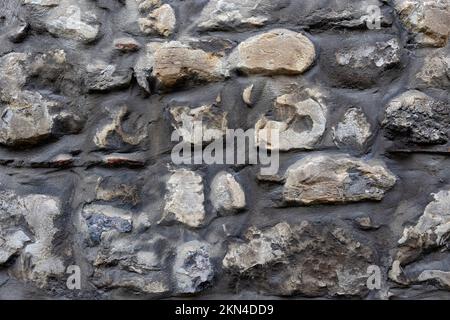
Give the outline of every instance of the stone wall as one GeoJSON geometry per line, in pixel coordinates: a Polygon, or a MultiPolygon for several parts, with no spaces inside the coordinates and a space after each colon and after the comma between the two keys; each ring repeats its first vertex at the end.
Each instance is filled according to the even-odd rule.
{"type": "Polygon", "coordinates": [[[406,298],[450,298],[450,255],[448,251],[450,230],[450,92],[450,0],[257,0],[0,0],[0,298],[84,298],[91,299],[188,297],[195,298],[350,298],[373,299],[406,298]],[[260,174],[260,164],[175,165],[171,158],[173,130],[177,131],[187,145],[203,148],[222,137],[228,129],[254,129],[256,142],[279,152],[280,166],[276,174],[260,174]],[[196,138],[184,129],[201,120],[205,135],[196,138]],[[278,147],[265,133],[274,128],[281,133],[278,147]],[[80,274],[81,290],[72,286],[80,274]]]}

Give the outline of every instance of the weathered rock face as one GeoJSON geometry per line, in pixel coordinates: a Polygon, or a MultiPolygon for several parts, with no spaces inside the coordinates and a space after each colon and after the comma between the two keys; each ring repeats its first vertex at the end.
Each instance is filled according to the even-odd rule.
{"type": "Polygon", "coordinates": [[[442,47],[446,45],[450,34],[450,27],[447,22],[450,20],[450,4],[449,0],[437,1],[399,0],[394,0],[395,9],[404,25],[413,35],[416,42],[421,45],[442,47]]]}
{"type": "Polygon", "coordinates": [[[245,208],[246,202],[245,198],[245,194],[243,190],[241,185],[237,182],[232,174],[225,172],[219,172],[214,178],[212,182],[211,187],[210,199],[212,204],[214,208],[217,212],[225,214],[230,213],[234,213],[245,208]]]}
{"type": "Polygon", "coordinates": [[[344,230],[336,226],[320,227],[305,221],[298,226],[292,226],[283,222],[265,230],[260,230],[253,227],[248,230],[245,235],[245,243],[231,243],[223,262],[223,267],[233,273],[237,273],[243,280],[252,279],[256,286],[270,294],[285,295],[299,294],[306,296],[318,296],[322,295],[339,296],[362,296],[367,293],[366,281],[367,277],[364,270],[374,261],[373,249],[355,240],[344,230]]]}
{"type": "Polygon", "coordinates": [[[280,75],[295,75],[303,73],[313,64],[315,57],[315,50],[314,45],[308,38],[301,34],[285,29],[275,29],[265,33],[252,37],[241,43],[230,56],[230,63],[232,67],[240,72],[247,74],[280,75]]]}
{"type": "Polygon", "coordinates": [[[298,95],[294,94],[287,94],[277,98],[274,105],[275,117],[275,121],[264,116],[255,124],[256,144],[265,147],[270,150],[277,150],[287,151],[293,149],[313,149],[315,145],[321,138],[325,132],[327,117],[327,108],[324,103],[307,93],[298,95]],[[278,142],[276,137],[271,134],[272,129],[278,131],[278,142]]]}
{"type": "Polygon", "coordinates": [[[166,199],[163,216],[160,222],[178,221],[190,227],[197,227],[201,226],[205,219],[204,198],[202,177],[195,172],[183,169],[174,171],[167,183],[167,188],[168,192],[166,199]]]}
{"type": "Polygon", "coordinates": [[[357,108],[351,108],[344,114],[342,119],[333,130],[334,135],[334,139],[337,146],[341,148],[349,148],[358,151],[362,151],[367,141],[371,135],[371,126],[363,112],[357,108]]]}
{"type": "Polygon", "coordinates": [[[450,204],[450,94],[449,0],[101,0],[0,0],[0,299],[167,299],[351,298],[365,299],[450,298],[449,208],[450,204]]]}
{"type": "Polygon", "coordinates": [[[173,126],[185,142],[197,145],[206,144],[225,135],[227,128],[227,114],[221,111],[216,107],[212,105],[208,105],[195,108],[183,107],[174,107],[169,109],[174,121],[173,126]]]}
{"type": "Polygon", "coordinates": [[[343,155],[311,155],[303,158],[287,169],[283,193],[283,199],[288,202],[303,204],[328,203],[339,203],[352,202],[366,200],[381,200],[389,189],[393,187],[396,181],[396,177],[381,163],[364,161],[343,155]]]}
{"type": "Polygon", "coordinates": [[[195,49],[189,46],[176,41],[162,43],[151,43],[147,45],[146,54],[139,59],[135,68],[139,84],[148,91],[150,90],[149,86],[147,82],[147,77],[152,77],[156,80],[158,85],[165,89],[186,85],[186,83],[200,83],[213,82],[223,80],[228,73],[225,63],[222,58],[218,56],[200,49],[195,49]]]}
{"type": "Polygon", "coordinates": [[[388,136],[392,137],[397,136],[403,137],[410,142],[420,144],[441,144],[448,141],[449,118],[450,105],[443,101],[439,101],[419,91],[413,90],[404,93],[390,101],[386,109],[383,125],[387,131],[388,136]]]}

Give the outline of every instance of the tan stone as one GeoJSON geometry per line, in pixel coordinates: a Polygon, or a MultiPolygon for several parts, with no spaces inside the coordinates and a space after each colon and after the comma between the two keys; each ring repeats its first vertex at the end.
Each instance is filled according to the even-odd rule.
{"type": "Polygon", "coordinates": [[[170,36],[173,32],[175,28],[176,24],[176,18],[175,13],[171,6],[166,4],[151,12],[146,18],[140,18],[138,21],[140,29],[144,34],[155,34],[166,37],[170,36]]]}

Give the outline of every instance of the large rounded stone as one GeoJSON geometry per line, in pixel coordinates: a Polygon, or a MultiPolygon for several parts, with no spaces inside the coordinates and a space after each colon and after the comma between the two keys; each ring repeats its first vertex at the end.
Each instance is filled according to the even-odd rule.
{"type": "Polygon", "coordinates": [[[313,64],[315,57],[315,51],[314,44],[305,36],[299,33],[285,29],[274,29],[274,30],[252,37],[241,43],[230,56],[230,63],[237,71],[247,74],[282,75],[295,75],[303,73],[313,64]]]}

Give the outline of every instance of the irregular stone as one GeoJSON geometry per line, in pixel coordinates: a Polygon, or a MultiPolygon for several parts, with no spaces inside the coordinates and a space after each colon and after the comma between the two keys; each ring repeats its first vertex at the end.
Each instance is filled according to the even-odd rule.
{"type": "Polygon", "coordinates": [[[335,83],[340,86],[349,87],[366,88],[374,85],[384,76],[391,76],[388,72],[400,64],[402,53],[399,41],[395,38],[388,39],[384,40],[385,37],[373,38],[377,40],[362,40],[358,37],[350,37],[343,42],[338,50],[334,48],[326,49],[325,54],[321,55],[321,61],[324,66],[329,78],[335,83]]]}
{"type": "Polygon", "coordinates": [[[450,33],[450,27],[448,23],[450,19],[450,1],[446,0],[440,1],[403,0],[395,0],[394,5],[395,9],[399,16],[402,22],[409,31],[413,33],[415,42],[422,45],[427,46],[443,47],[447,44],[450,33]]]}
{"type": "Polygon", "coordinates": [[[342,119],[338,124],[333,130],[334,141],[337,146],[341,148],[345,148],[347,147],[361,151],[363,150],[367,142],[371,135],[371,126],[362,110],[358,108],[350,108],[344,115],[342,119]]]}
{"type": "Polygon", "coordinates": [[[399,245],[399,249],[395,254],[393,266],[390,273],[390,278],[397,282],[405,284],[413,280],[402,272],[402,267],[415,261],[420,257],[423,252],[441,248],[448,244],[448,237],[450,230],[450,190],[443,190],[433,195],[434,200],[428,204],[415,226],[409,226],[404,229],[402,238],[398,241],[399,245]]]}
{"type": "Polygon", "coordinates": [[[241,185],[237,182],[232,174],[222,171],[217,174],[214,178],[211,184],[210,199],[213,206],[216,211],[223,214],[234,213],[245,208],[246,204],[245,195],[244,191],[241,185]]]}
{"type": "Polygon", "coordinates": [[[144,153],[140,152],[135,152],[133,153],[113,153],[106,155],[102,156],[101,163],[109,167],[141,167],[145,165],[147,159],[144,153]]]}
{"type": "Polygon", "coordinates": [[[128,233],[132,231],[132,222],[130,214],[123,210],[114,207],[103,205],[88,205],[83,208],[82,215],[86,222],[90,240],[93,245],[98,245],[102,240],[103,233],[107,232],[128,233]]]}
{"type": "Polygon", "coordinates": [[[227,66],[222,58],[212,53],[206,52],[200,49],[195,49],[189,46],[176,41],[172,41],[164,43],[151,43],[147,45],[145,54],[139,58],[134,69],[138,83],[142,87],[150,93],[150,88],[147,78],[152,77],[157,81],[156,88],[168,89],[176,87],[181,87],[190,84],[195,84],[220,81],[228,76],[227,66]]]}
{"type": "Polygon", "coordinates": [[[420,88],[421,87],[450,88],[450,55],[442,51],[434,51],[433,53],[425,57],[423,65],[419,71],[415,76],[415,79],[420,88]]]}
{"type": "Polygon", "coordinates": [[[271,11],[275,10],[281,5],[275,2],[269,1],[237,0],[230,0],[226,1],[222,0],[210,0],[201,13],[198,23],[198,27],[202,30],[234,30],[238,28],[248,28],[261,27],[269,20],[271,11]]]}
{"type": "Polygon", "coordinates": [[[90,11],[84,11],[79,7],[75,5],[71,5],[66,7],[59,7],[50,14],[45,23],[48,32],[55,36],[78,41],[85,43],[90,43],[99,38],[100,32],[100,24],[95,14],[90,11]]]}
{"type": "Polygon", "coordinates": [[[380,227],[378,226],[373,224],[373,222],[371,218],[367,216],[362,216],[364,217],[356,217],[354,221],[358,228],[362,230],[372,230],[377,229],[380,227]]]}
{"type": "Polygon", "coordinates": [[[8,261],[13,255],[17,255],[24,248],[25,244],[31,240],[23,231],[19,230],[14,232],[7,232],[6,234],[0,233],[0,265],[8,261]]]}
{"type": "Polygon", "coordinates": [[[244,89],[242,97],[243,101],[249,106],[252,106],[252,93],[254,85],[252,84],[244,89]]]}
{"type": "Polygon", "coordinates": [[[317,154],[306,156],[288,168],[285,175],[286,179],[283,191],[283,200],[289,203],[295,203],[304,205],[322,203],[341,203],[354,202],[368,200],[382,200],[386,192],[393,187],[396,182],[396,178],[385,166],[381,161],[366,161],[344,155],[331,155],[317,154]]]}
{"type": "Polygon", "coordinates": [[[364,296],[368,291],[366,286],[367,272],[367,267],[373,263],[374,254],[372,249],[356,240],[346,231],[333,225],[317,225],[304,221],[298,226],[293,226],[283,222],[278,224],[273,227],[262,230],[252,227],[245,233],[245,242],[234,242],[229,245],[227,253],[223,260],[223,267],[230,272],[238,275],[241,282],[251,278],[253,286],[270,294],[281,295],[291,295],[320,296],[324,295],[335,296],[364,296]]]}
{"type": "Polygon", "coordinates": [[[161,6],[161,0],[136,0],[138,4],[138,8],[140,12],[144,13],[149,11],[149,10],[157,8],[161,6]]]}
{"type": "Polygon", "coordinates": [[[108,108],[109,116],[108,122],[97,130],[93,139],[95,145],[101,148],[108,148],[119,147],[123,143],[130,145],[137,145],[143,141],[147,137],[146,128],[139,125],[139,123],[134,123],[133,129],[135,132],[130,133],[125,131],[123,127],[124,118],[128,115],[128,110],[126,106],[121,106],[117,108],[108,108]]]}
{"type": "Polygon", "coordinates": [[[94,64],[89,64],[86,68],[86,74],[85,79],[86,85],[89,91],[107,91],[115,89],[125,88],[129,86],[132,78],[131,72],[116,72],[116,66],[106,64],[102,62],[98,62],[94,64]]]}
{"type": "Polygon", "coordinates": [[[57,6],[60,4],[60,0],[23,0],[23,3],[25,4],[40,5],[38,6],[51,7],[57,6]]]}
{"type": "Polygon", "coordinates": [[[269,150],[276,150],[287,151],[293,149],[313,149],[316,144],[324,134],[326,127],[327,107],[317,99],[306,94],[287,94],[277,98],[274,107],[274,121],[265,116],[258,120],[255,127],[256,144],[264,147],[269,150]],[[278,131],[279,141],[275,141],[276,137],[272,134],[272,130],[278,131]]]}
{"type": "Polygon", "coordinates": [[[114,40],[114,48],[122,52],[133,52],[139,50],[141,46],[139,42],[132,38],[126,37],[122,38],[119,38],[114,40]]]}
{"type": "Polygon", "coordinates": [[[304,73],[313,63],[315,59],[315,51],[314,44],[306,37],[300,33],[284,29],[275,29],[265,33],[251,37],[239,44],[229,57],[230,64],[232,68],[245,74],[280,75],[296,75],[304,73]]]}
{"type": "Polygon", "coordinates": [[[441,144],[448,141],[448,131],[450,106],[444,102],[436,100],[425,94],[416,90],[410,90],[392,99],[388,104],[385,113],[385,118],[382,124],[386,130],[386,134],[389,138],[394,139],[402,138],[407,141],[418,144],[441,144]]]}
{"type": "Polygon", "coordinates": [[[210,285],[214,276],[214,268],[210,256],[210,248],[209,244],[200,242],[196,240],[185,243],[178,247],[175,260],[173,267],[173,273],[176,280],[177,292],[182,293],[194,293],[202,291],[210,285]]]}
{"type": "Polygon", "coordinates": [[[167,194],[165,198],[165,205],[163,215],[159,223],[166,222],[177,221],[193,228],[201,226],[205,219],[204,198],[202,179],[200,175],[195,172],[184,169],[178,169],[173,172],[167,183],[167,194]]]}
{"type": "Polygon", "coordinates": [[[140,29],[144,34],[155,34],[166,37],[170,36],[173,32],[176,26],[176,19],[175,12],[169,4],[165,4],[151,12],[146,18],[140,18],[138,21],[140,29]]]}
{"type": "Polygon", "coordinates": [[[113,177],[109,177],[100,180],[96,188],[96,199],[106,201],[110,201],[119,200],[123,203],[129,203],[135,205],[140,201],[138,186],[127,183],[122,183],[118,180],[113,177]]]}
{"type": "Polygon", "coordinates": [[[183,141],[196,145],[200,145],[209,143],[224,136],[226,134],[227,126],[227,113],[220,110],[215,105],[205,105],[197,108],[181,107],[172,107],[170,110],[173,120],[172,126],[176,129],[178,133],[183,139],[183,141]]]}
{"type": "Polygon", "coordinates": [[[425,270],[419,275],[418,280],[419,282],[430,281],[436,282],[442,287],[446,289],[450,289],[450,272],[446,272],[438,270],[425,270]]]}
{"type": "Polygon", "coordinates": [[[26,37],[30,28],[29,24],[25,22],[21,22],[21,24],[13,30],[9,32],[8,38],[11,42],[15,43],[19,43],[23,41],[26,37]]]}

